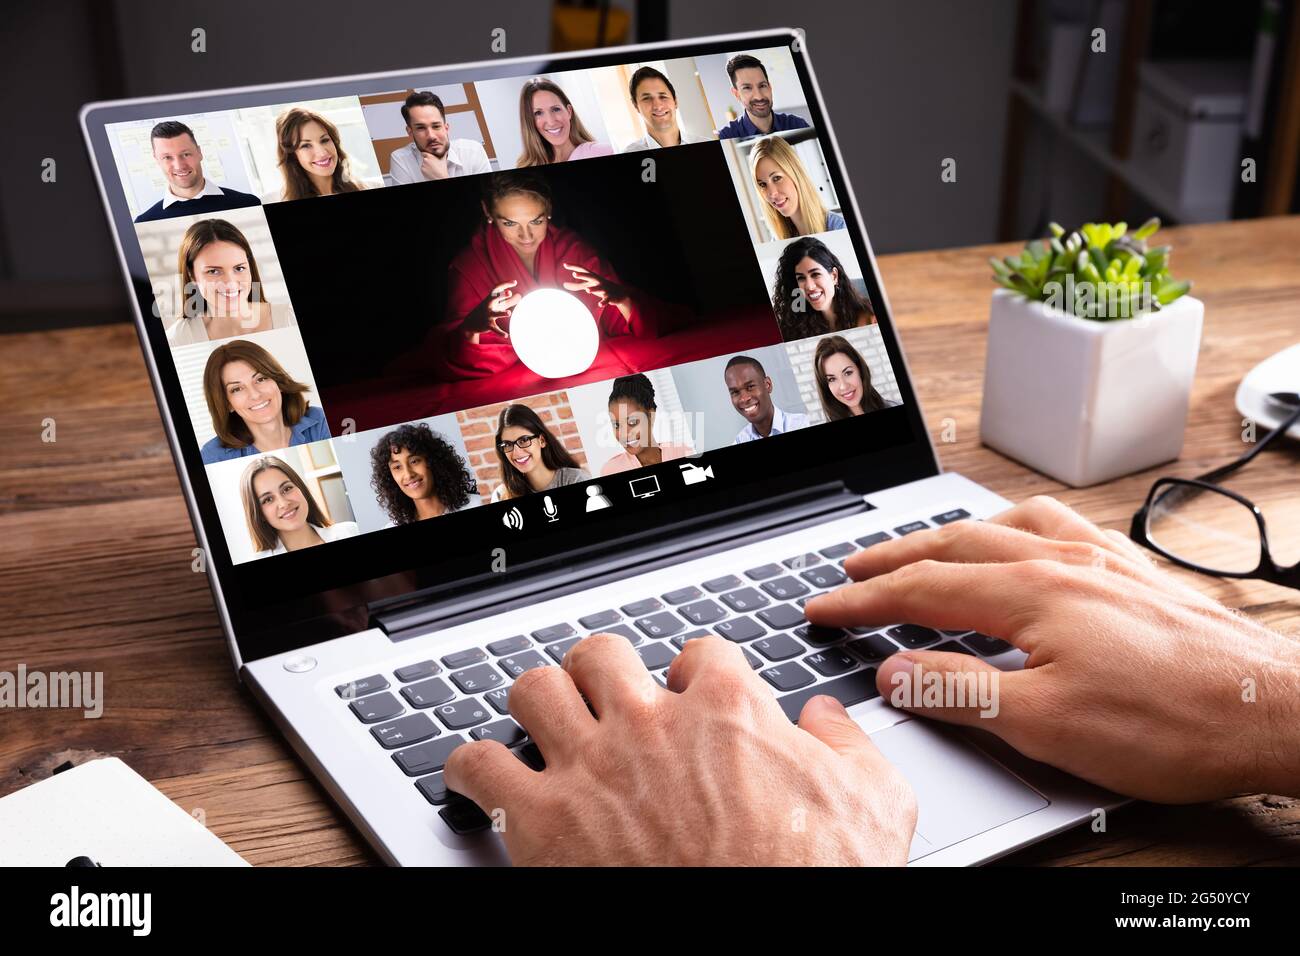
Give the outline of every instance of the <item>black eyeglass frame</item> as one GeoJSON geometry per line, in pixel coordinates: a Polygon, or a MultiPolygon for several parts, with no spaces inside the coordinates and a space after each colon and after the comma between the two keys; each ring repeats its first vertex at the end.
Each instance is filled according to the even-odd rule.
{"type": "Polygon", "coordinates": [[[1265,518],[1256,504],[1240,494],[1217,484],[1220,480],[1247,464],[1284,434],[1300,420],[1300,405],[1286,419],[1257,442],[1255,446],[1237,460],[1194,478],[1163,477],[1154,482],[1142,507],[1134,514],[1130,528],[1130,538],[1136,543],[1187,569],[1217,577],[1237,579],[1258,579],[1300,590],[1300,562],[1290,567],[1279,566],[1271,554],[1265,518]],[[1189,486],[1224,495],[1240,503],[1253,513],[1258,527],[1260,540],[1260,560],[1254,570],[1242,572],[1223,571],[1189,561],[1171,553],[1150,539],[1147,533],[1147,523],[1150,512],[1162,491],[1176,486],[1189,486]]]}

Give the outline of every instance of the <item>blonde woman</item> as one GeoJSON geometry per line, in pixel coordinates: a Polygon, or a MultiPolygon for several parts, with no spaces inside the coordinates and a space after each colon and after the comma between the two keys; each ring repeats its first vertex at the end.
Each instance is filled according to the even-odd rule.
{"type": "Polygon", "coordinates": [[[241,480],[241,494],[245,517],[255,557],[261,557],[309,548],[328,542],[357,535],[359,530],[356,522],[334,522],[328,517],[297,472],[283,460],[274,456],[264,456],[256,459],[245,468],[241,480]]]}
{"type": "Polygon", "coordinates": [[[535,166],[599,156],[612,155],[613,151],[609,144],[596,142],[581,121],[564,91],[552,81],[542,76],[525,81],[520,93],[520,128],[524,150],[516,163],[517,167],[535,166]]]}
{"type": "Polygon", "coordinates": [[[343,148],[337,127],[321,114],[299,107],[292,107],[276,120],[278,163],[283,182],[281,194],[267,201],[302,199],[364,190],[365,186],[352,178],[348,158],[343,148]]]}
{"type": "Polygon", "coordinates": [[[165,331],[170,345],[181,346],[297,325],[289,304],[265,302],[259,270],[250,243],[238,228],[221,218],[195,221],[186,231],[179,246],[178,263],[181,302],[180,315],[165,331]]]}
{"type": "Polygon", "coordinates": [[[845,228],[845,221],[838,213],[827,211],[802,162],[793,148],[780,136],[770,136],[755,142],[749,156],[751,178],[763,203],[764,215],[775,238],[786,239],[845,228]]]}

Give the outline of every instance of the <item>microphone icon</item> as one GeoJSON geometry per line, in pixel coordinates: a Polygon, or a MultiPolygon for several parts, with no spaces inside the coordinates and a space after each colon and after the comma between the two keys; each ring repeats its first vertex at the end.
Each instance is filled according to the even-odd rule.
{"type": "Polygon", "coordinates": [[[556,521],[558,517],[556,506],[549,495],[544,497],[543,506],[544,513],[550,522],[556,521]]]}

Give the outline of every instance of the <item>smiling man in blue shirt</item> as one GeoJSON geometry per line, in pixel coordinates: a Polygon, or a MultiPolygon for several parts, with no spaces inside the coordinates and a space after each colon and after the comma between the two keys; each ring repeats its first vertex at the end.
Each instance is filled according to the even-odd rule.
{"type": "Polygon", "coordinates": [[[765,65],[751,54],[737,54],[728,61],[726,68],[732,84],[732,93],[743,107],[742,115],[718,131],[719,139],[742,139],[770,133],[809,127],[809,123],[797,115],[773,111],[773,96],[765,65]]]}

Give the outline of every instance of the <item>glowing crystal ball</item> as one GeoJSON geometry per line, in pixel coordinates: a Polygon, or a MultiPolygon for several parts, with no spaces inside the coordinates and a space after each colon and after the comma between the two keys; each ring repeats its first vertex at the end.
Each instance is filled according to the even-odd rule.
{"type": "Polygon", "coordinates": [[[586,371],[595,359],[599,345],[598,329],[592,315],[578,298],[564,290],[548,288],[529,292],[513,310],[509,322],[509,334],[516,353],[525,366],[543,378],[554,379],[563,378],[586,371]]]}

